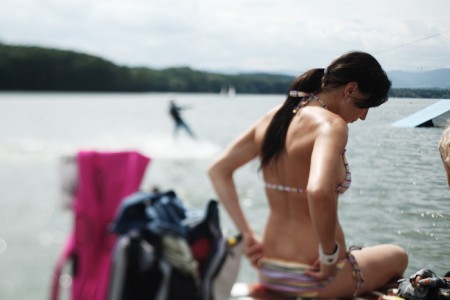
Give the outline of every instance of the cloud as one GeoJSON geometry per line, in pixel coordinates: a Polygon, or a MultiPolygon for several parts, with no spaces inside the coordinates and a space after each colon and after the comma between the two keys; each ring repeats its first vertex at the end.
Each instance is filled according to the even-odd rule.
{"type": "Polygon", "coordinates": [[[366,1],[346,0],[337,1],[331,0],[306,1],[290,0],[277,1],[259,0],[234,0],[224,1],[202,0],[31,0],[2,0],[2,9],[0,13],[0,41],[18,44],[30,44],[75,50],[101,56],[119,64],[133,66],[137,65],[158,68],[177,66],[189,66],[203,70],[281,71],[295,74],[308,68],[325,66],[338,55],[351,50],[361,50],[374,53],[386,69],[416,70],[449,67],[450,33],[419,41],[418,40],[450,30],[450,22],[447,16],[450,6],[448,0],[430,0],[425,4],[420,0],[410,0],[406,7],[404,2],[393,0],[366,1]]]}

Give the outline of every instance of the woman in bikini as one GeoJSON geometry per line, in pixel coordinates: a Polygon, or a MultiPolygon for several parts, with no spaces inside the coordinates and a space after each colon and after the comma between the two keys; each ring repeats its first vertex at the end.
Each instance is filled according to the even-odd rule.
{"type": "Polygon", "coordinates": [[[285,102],[271,110],[238,138],[211,164],[208,173],[219,199],[244,237],[245,253],[251,263],[259,272],[261,285],[269,290],[291,296],[321,298],[354,296],[378,289],[394,278],[402,276],[408,261],[407,255],[403,249],[394,245],[381,245],[350,251],[346,247],[344,234],[338,219],[338,196],[350,187],[351,176],[345,153],[348,136],[348,123],[365,119],[370,107],[376,107],[386,102],[391,83],[376,59],[369,54],[361,52],[350,52],[336,59],[325,69],[313,69],[306,72],[294,81],[285,102]],[[240,205],[233,174],[238,168],[257,157],[260,161],[270,212],[263,235],[261,240],[248,222],[240,205]]]}

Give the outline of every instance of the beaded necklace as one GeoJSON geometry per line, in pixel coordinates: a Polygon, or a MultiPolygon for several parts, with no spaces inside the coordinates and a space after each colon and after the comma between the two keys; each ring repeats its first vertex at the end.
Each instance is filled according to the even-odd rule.
{"type": "Polygon", "coordinates": [[[293,114],[296,114],[300,109],[304,107],[312,101],[316,101],[320,103],[320,104],[324,109],[328,109],[325,103],[317,96],[312,93],[308,93],[300,91],[296,91],[294,90],[289,92],[291,97],[295,97],[302,98],[298,104],[293,110],[293,114]]]}

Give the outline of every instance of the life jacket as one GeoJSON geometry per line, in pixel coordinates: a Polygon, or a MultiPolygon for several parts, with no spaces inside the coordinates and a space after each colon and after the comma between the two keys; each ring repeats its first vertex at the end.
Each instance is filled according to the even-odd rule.
{"type": "Polygon", "coordinates": [[[55,267],[52,284],[51,299],[55,300],[59,299],[59,291],[60,287],[59,280],[65,265],[69,260],[72,264],[72,271],[71,300],[105,300],[107,296],[110,273],[112,251],[118,237],[110,232],[110,225],[114,218],[121,202],[127,195],[136,192],[139,188],[147,166],[150,162],[150,158],[133,151],[119,152],[80,151],[76,157],[76,164],[77,174],[75,195],[73,205],[74,222],[72,231],[69,236],[55,267]]]}

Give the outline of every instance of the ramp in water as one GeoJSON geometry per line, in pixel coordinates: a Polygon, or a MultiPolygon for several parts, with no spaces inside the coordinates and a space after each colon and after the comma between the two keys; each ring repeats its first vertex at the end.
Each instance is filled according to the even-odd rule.
{"type": "Polygon", "coordinates": [[[448,124],[448,120],[450,120],[450,100],[441,100],[411,115],[392,124],[393,126],[400,127],[446,127],[448,124]]]}

